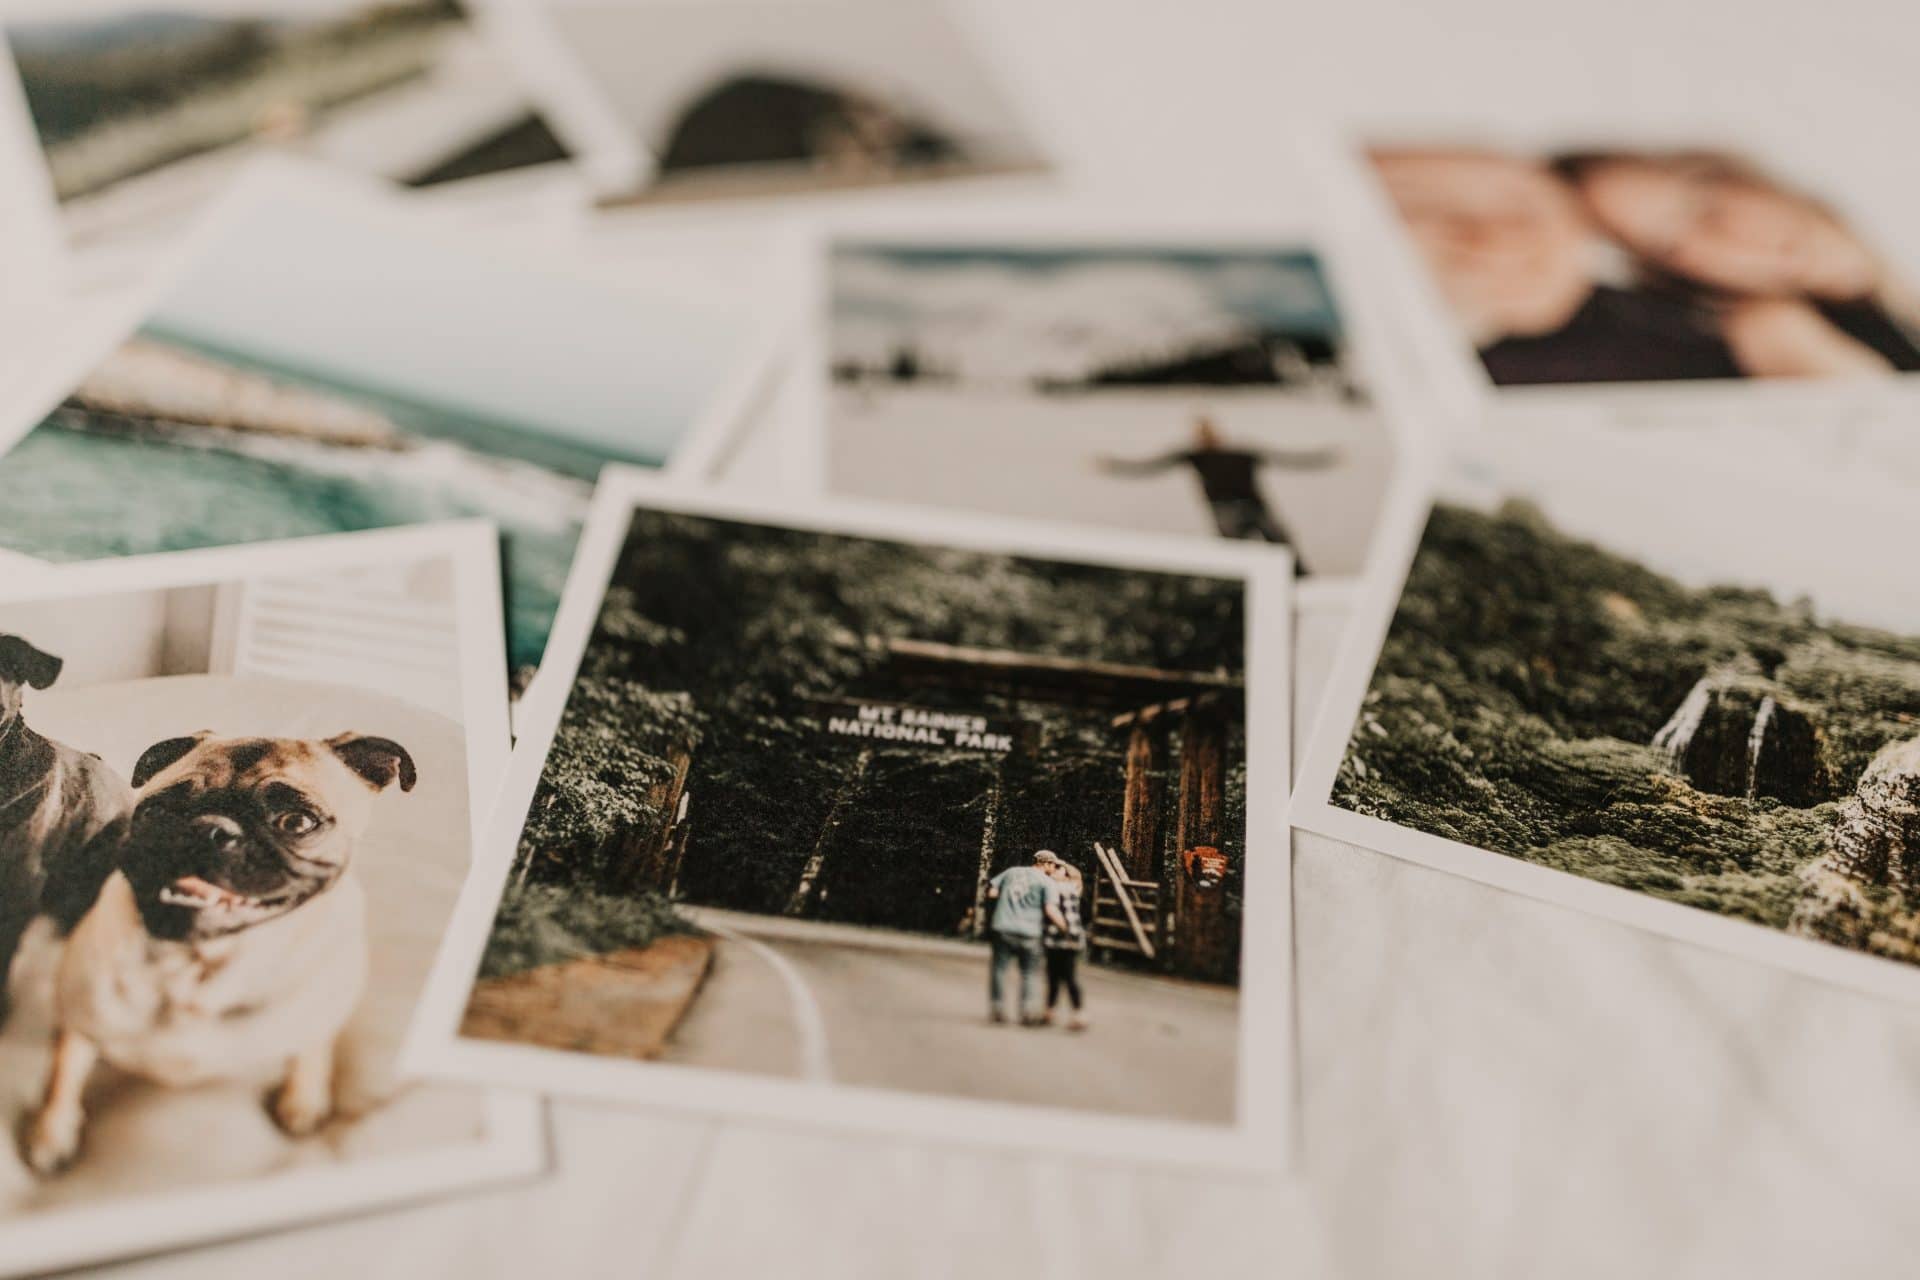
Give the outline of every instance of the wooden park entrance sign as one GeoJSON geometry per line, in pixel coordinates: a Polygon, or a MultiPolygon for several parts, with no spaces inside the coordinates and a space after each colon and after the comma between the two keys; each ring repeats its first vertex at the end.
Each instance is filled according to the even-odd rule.
{"type": "MultiPolygon", "coordinates": [[[[1244,695],[1240,678],[1220,673],[1179,671],[903,639],[870,638],[864,643],[884,649],[886,681],[895,688],[938,690],[940,702],[966,692],[1031,702],[1049,702],[1113,711],[1112,727],[1128,732],[1119,843],[1093,842],[1097,870],[1089,903],[1090,939],[1098,950],[1127,952],[1186,976],[1229,981],[1235,949],[1222,880],[1226,766],[1231,715],[1244,695]],[[1170,798],[1165,780],[1175,759],[1178,770],[1170,798]]],[[[786,906],[790,916],[813,911],[825,862],[839,826],[863,791],[875,748],[979,751],[1001,758],[986,800],[973,903],[960,924],[960,932],[983,936],[988,918],[986,894],[998,853],[1006,761],[1031,748],[1038,731],[1030,722],[888,702],[847,700],[814,704],[824,734],[862,746],[786,906]]]]}
{"type": "Polygon", "coordinates": [[[814,704],[826,734],[894,746],[922,746],[937,750],[971,750],[1000,754],[1013,752],[1037,728],[1031,722],[885,702],[824,701],[814,704]]]}

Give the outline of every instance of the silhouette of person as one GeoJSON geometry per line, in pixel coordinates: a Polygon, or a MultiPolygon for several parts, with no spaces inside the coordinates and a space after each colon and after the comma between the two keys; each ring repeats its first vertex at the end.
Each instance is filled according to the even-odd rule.
{"type": "Polygon", "coordinates": [[[1145,459],[1100,458],[1099,465],[1110,473],[1132,476],[1153,475],[1183,464],[1193,469],[1221,537],[1291,545],[1291,539],[1283,523],[1268,505],[1257,483],[1259,468],[1268,464],[1291,470],[1318,469],[1332,464],[1338,455],[1336,450],[1260,450],[1235,447],[1224,441],[1214,423],[1205,414],[1195,419],[1192,442],[1188,448],[1145,459]]]}

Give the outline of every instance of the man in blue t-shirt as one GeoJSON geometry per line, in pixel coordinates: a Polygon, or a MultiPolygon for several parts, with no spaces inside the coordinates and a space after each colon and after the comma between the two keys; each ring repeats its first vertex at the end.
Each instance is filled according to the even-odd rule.
{"type": "Polygon", "coordinates": [[[1041,1019],[1038,1009],[1037,976],[1043,961],[1042,936],[1045,923],[1051,919],[1059,929],[1067,928],[1059,909],[1059,886],[1044,869],[1060,860],[1051,850],[1036,851],[1031,865],[1013,866],[993,878],[988,887],[988,901],[993,904],[990,931],[989,1017],[995,1024],[1006,1021],[1003,1005],[1005,971],[1010,964],[1018,963],[1020,975],[1019,1016],[1023,1025],[1037,1025],[1041,1019]]]}

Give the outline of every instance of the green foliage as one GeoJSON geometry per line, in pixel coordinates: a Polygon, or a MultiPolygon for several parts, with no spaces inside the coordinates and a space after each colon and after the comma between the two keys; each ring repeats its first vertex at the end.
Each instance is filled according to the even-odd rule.
{"type": "MultiPolygon", "coordinates": [[[[882,641],[891,637],[1199,672],[1239,672],[1244,664],[1243,593],[1236,581],[1071,565],[639,511],[625,543],[537,798],[522,849],[536,884],[621,889],[624,851],[672,819],[647,803],[647,792],[669,774],[674,744],[692,744],[685,854],[677,889],[689,901],[759,912],[784,911],[816,847],[824,854],[812,915],[870,925],[952,933],[972,906],[985,824],[999,778],[995,869],[1046,846],[1093,872],[1092,841],[1119,838],[1125,740],[1109,706],[1017,701],[1001,692],[902,686],[891,673],[882,641]],[[965,750],[932,751],[826,736],[817,701],[843,699],[898,701],[1039,722],[1032,745],[1007,757],[965,750]],[[853,780],[866,746],[865,774],[853,780]]],[[[1238,862],[1244,846],[1244,739],[1236,730],[1229,747],[1229,856],[1238,862]]]]}
{"type": "Polygon", "coordinates": [[[1335,783],[1336,804],[1402,825],[1725,914],[1784,927],[1792,916],[1802,870],[1826,849],[1836,805],[1795,808],[1767,799],[1705,794],[1674,775],[1650,742],[1701,677],[1712,671],[1753,672],[1727,681],[1775,687],[1819,727],[1820,768],[1840,795],[1850,792],[1874,752],[1920,723],[1920,640],[1818,620],[1804,603],[1780,604],[1763,592],[1728,588],[1691,589],[1593,545],[1560,535],[1532,508],[1513,504],[1494,514],[1436,506],[1335,783]]]}
{"type": "Polygon", "coordinates": [[[649,945],[660,937],[693,930],[661,894],[649,892],[620,896],[598,893],[586,888],[531,884],[509,892],[503,900],[481,962],[480,978],[502,977],[547,965],[649,945]]]}

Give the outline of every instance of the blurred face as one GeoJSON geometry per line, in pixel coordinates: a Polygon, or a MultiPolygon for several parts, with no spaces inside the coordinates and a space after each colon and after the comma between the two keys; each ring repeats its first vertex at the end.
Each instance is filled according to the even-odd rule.
{"type": "Polygon", "coordinates": [[[1625,159],[1597,164],[1581,177],[1580,189],[1598,224],[1631,252],[1666,272],[1719,289],[1749,295],[1803,295],[1832,300],[1856,298],[1875,292],[1879,281],[1879,266],[1861,242],[1832,215],[1805,200],[1738,175],[1716,172],[1696,164],[1625,159]]]}
{"type": "Polygon", "coordinates": [[[1376,152],[1372,159],[1389,194],[1449,302],[1480,346],[1500,337],[1548,334],[1564,326],[1592,290],[1587,255],[1590,230],[1579,204],[1565,184],[1539,164],[1495,154],[1463,151],[1410,150],[1376,152]]]}

